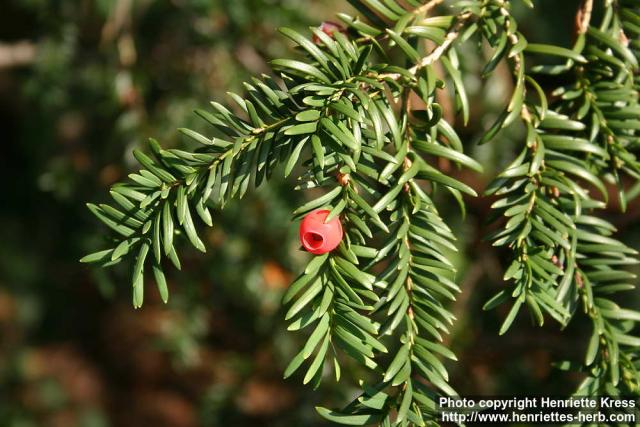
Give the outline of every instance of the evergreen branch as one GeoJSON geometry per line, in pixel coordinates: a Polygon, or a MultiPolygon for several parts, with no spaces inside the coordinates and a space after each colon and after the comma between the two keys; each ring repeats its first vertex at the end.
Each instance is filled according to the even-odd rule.
{"type": "Polygon", "coordinates": [[[433,68],[442,64],[465,123],[471,114],[455,46],[477,32],[494,50],[481,73],[486,77],[502,62],[508,63],[515,87],[507,106],[480,142],[489,142],[502,129],[519,120],[526,129],[526,141],[518,157],[487,187],[487,194],[496,196],[493,218],[505,217],[503,226],[490,237],[495,246],[506,246],[514,253],[504,279],[515,282],[513,291],[503,290],[486,304],[486,309],[515,298],[499,333],[505,333],[525,303],[540,325],[547,314],[566,326],[580,304],[595,326],[583,369],[590,374],[579,392],[602,393],[620,389],[621,378],[627,390],[638,391],[638,343],[632,329],[640,314],[617,306],[607,295],[629,288],[633,276],[617,267],[636,263],[636,252],[611,237],[614,227],[591,214],[606,205],[608,193],[599,175],[611,174],[625,195],[619,170],[640,182],[640,167],[633,152],[639,147],[637,39],[626,44],[626,33],[640,35],[638,5],[627,0],[607,3],[602,25],[590,26],[593,1],[584,0],[576,17],[578,36],[573,49],[527,42],[505,0],[465,1],[458,14],[423,18],[443,1],[349,0],[369,21],[340,14],[348,29],[313,29],[313,40],[286,28],[280,31],[306,55],[301,60],[277,59],[271,63],[283,82],[266,77],[246,83],[246,97],[231,94],[234,110],[212,102],[213,112],[197,111],[214,128],[215,137],[184,129],[183,133],[200,145],[196,150],[163,149],[150,140],[150,155],[134,152],[143,169],[112,189],[113,205],[88,205],[93,213],[118,234],[109,248],[82,259],[109,267],[129,256],[134,259],[132,282],[134,307],[143,305],[145,267],[150,266],[164,302],[169,297],[162,265],[167,258],[180,269],[174,237],[184,234],[196,249],[206,250],[196,230],[193,212],[209,227],[213,221],[209,208],[223,206],[269,178],[280,164],[286,176],[297,173],[297,190],[318,189],[322,193],[293,211],[296,219],[319,209],[328,210],[327,222],[338,218],[346,233],[335,251],[313,257],[284,295],[290,331],[310,330],[304,345],[285,370],[287,378],[308,361],[303,383],[319,387],[326,363],[331,360],[338,381],[342,354],[349,356],[376,376],[373,386],[361,381],[362,394],[340,412],[318,407],[319,414],[332,421],[348,425],[419,426],[436,423],[435,400],[440,393],[454,395],[441,357],[456,360],[452,352],[439,343],[455,318],[446,306],[459,290],[447,252],[456,250],[454,235],[439,214],[431,195],[442,187],[464,208],[463,194],[476,196],[472,188],[431,165],[442,158],[479,172],[483,167],[464,153],[462,140],[443,116],[435,94],[446,85],[433,68]],[[550,103],[535,73],[567,74],[575,81],[553,93],[559,97],[550,103]],[[526,68],[530,55],[560,58],[564,63],[526,68]],[[413,95],[424,101],[424,110],[414,111],[408,101],[413,95]],[[427,54],[421,42],[428,39],[436,46],[427,54]],[[603,203],[591,195],[595,188],[602,194],[603,203]],[[399,56],[403,65],[387,63],[399,56]]]}
{"type": "MultiPolygon", "coordinates": [[[[619,267],[640,263],[636,252],[610,236],[617,230],[609,223],[596,217],[583,215],[575,219],[578,226],[577,253],[573,286],[567,291],[570,295],[558,295],[568,303],[572,311],[580,300],[585,313],[593,323],[593,332],[585,356],[583,366],[577,369],[587,373],[587,377],[576,391],[575,396],[600,396],[639,395],[640,373],[638,369],[638,346],[640,340],[631,334],[640,318],[640,312],[622,308],[609,299],[616,293],[633,289],[634,285],[629,282],[637,277],[619,267]]],[[[637,89],[634,97],[623,94],[633,94],[628,88],[633,82],[637,65],[625,51],[626,47],[606,48],[608,55],[617,55],[617,61],[606,61],[596,46],[606,44],[607,38],[617,36],[621,24],[615,22],[622,17],[640,17],[637,7],[634,13],[622,8],[620,16],[612,4],[608,4],[609,17],[598,30],[586,30],[587,40],[583,50],[596,53],[587,65],[576,74],[581,89],[587,94],[585,104],[589,109],[582,108],[573,113],[577,120],[586,118],[590,109],[592,115],[584,132],[594,146],[599,147],[597,134],[604,133],[605,148],[610,157],[609,167],[618,186],[622,209],[626,207],[625,192],[617,172],[626,162],[628,171],[636,164],[635,156],[627,150],[634,144],[624,144],[620,141],[633,134],[636,129],[624,127],[624,118],[633,117],[638,104],[637,89]],[[617,80],[602,88],[602,79],[599,73],[604,69],[615,70],[618,76],[617,80]],[[615,100],[606,97],[611,89],[616,93],[615,100]],[[615,129],[610,128],[610,119],[618,123],[615,129]]],[[[558,103],[568,112],[576,109],[571,100],[563,99],[558,103]]],[[[594,164],[604,172],[607,164],[594,164]]],[[[636,178],[635,172],[628,172],[636,178]]]]}
{"type": "MultiPolygon", "coordinates": [[[[586,1],[578,14],[580,19],[579,36],[574,52],[583,52],[587,61],[582,60],[581,55],[549,48],[535,48],[535,53],[563,54],[569,61],[562,67],[538,67],[539,70],[555,73],[576,71],[581,86],[577,89],[589,94],[585,102],[576,101],[576,87],[569,86],[554,92],[562,98],[549,108],[544,94],[531,77],[525,76],[538,93],[540,104],[532,108],[523,103],[522,118],[527,125],[530,154],[523,153],[501,176],[507,180],[493,182],[488,191],[499,194],[507,183],[509,196],[495,203],[493,207],[511,219],[494,237],[497,244],[512,244],[515,237],[520,254],[506,272],[505,278],[514,278],[519,283],[514,294],[519,297],[504,322],[501,333],[508,329],[523,302],[527,302],[540,323],[543,319],[539,306],[565,324],[570,320],[579,300],[595,326],[585,360],[584,370],[590,374],[575,394],[579,396],[596,396],[610,393],[619,387],[619,379],[623,378],[627,392],[637,394],[639,379],[637,366],[636,337],[630,335],[634,321],[640,319],[640,313],[620,308],[605,296],[634,287],[623,282],[636,278],[633,274],[617,270],[617,266],[636,264],[635,252],[609,236],[615,230],[609,223],[584,213],[605,206],[592,200],[578,182],[567,180],[564,173],[571,173],[597,187],[606,196],[604,187],[590,170],[601,171],[609,163],[614,171],[622,167],[615,159],[624,156],[632,165],[635,159],[621,143],[614,144],[615,138],[625,138],[635,133],[634,129],[620,131],[624,126],[620,120],[616,130],[610,129],[606,114],[619,119],[633,113],[638,93],[633,94],[628,85],[633,79],[631,70],[636,66],[622,47],[616,46],[605,37],[606,30],[587,30],[593,4],[586,1]],[[532,182],[537,191],[523,191],[531,196],[512,195],[514,189],[523,188],[517,181],[528,169],[530,185],[533,166],[542,173],[532,182]],[[598,84],[584,79],[589,69],[598,70],[591,75],[602,81],[602,69],[617,67],[617,80],[593,89],[598,84]],[[611,62],[597,64],[604,56],[588,56],[594,49],[590,42],[596,45],[606,43],[610,53],[619,54],[618,67],[611,62]],[[544,235],[533,236],[529,222],[539,206],[538,214],[542,223],[546,222],[547,229],[538,228],[544,235]],[[547,248],[545,253],[551,262],[531,257],[532,248],[547,248]],[[582,123],[590,108],[594,112],[591,130],[582,123]],[[597,135],[603,131],[607,137],[605,146],[595,144],[597,135]],[[550,285],[543,293],[536,293],[536,282],[550,285]],[[554,109],[569,115],[558,114],[554,109]],[[524,213],[524,219],[516,219],[524,213]]],[[[507,294],[503,291],[487,303],[487,309],[507,299],[507,294]]],[[[520,58],[512,68],[518,74],[524,62],[520,58]]],[[[615,14],[610,14],[609,23],[615,23],[615,14]]],[[[613,24],[614,33],[618,26],[613,24]]]]}
{"type": "Polygon", "coordinates": [[[505,333],[510,327],[522,306],[526,304],[540,326],[544,321],[544,311],[564,325],[571,316],[556,300],[557,287],[561,287],[573,268],[575,253],[575,225],[567,208],[567,200],[574,200],[577,211],[585,204],[594,203],[588,194],[572,176],[596,186],[604,195],[604,187],[597,177],[584,169],[584,165],[572,157],[573,150],[584,150],[585,141],[581,141],[567,131],[566,118],[549,109],[546,96],[536,81],[525,72],[525,51],[563,56],[572,63],[583,60],[578,55],[551,47],[529,45],[523,35],[518,32],[505,2],[487,2],[486,13],[480,22],[482,33],[497,50],[485,68],[485,73],[493,70],[500,59],[505,58],[510,62],[515,85],[515,89],[508,106],[482,140],[483,143],[493,138],[498,131],[519,118],[524,124],[527,132],[526,146],[520,154],[487,188],[486,193],[501,196],[492,206],[496,211],[494,219],[503,216],[508,220],[503,227],[489,237],[495,246],[507,246],[514,251],[513,260],[507,269],[504,278],[516,282],[513,292],[502,290],[485,304],[485,309],[490,309],[508,300],[512,294],[515,302],[500,329],[500,334],[505,333]],[[502,19],[502,28],[500,32],[493,30],[490,19],[502,19]],[[533,88],[537,96],[537,103],[527,100],[527,87],[533,88]]]}
{"type": "Polygon", "coordinates": [[[149,248],[154,247],[155,262],[152,267],[164,300],[168,297],[161,263],[162,255],[168,256],[177,268],[180,264],[173,243],[175,234],[180,226],[192,244],[202,252],[206,249],[197,234],[191,213],[194,209],[206,224],[211,225],[212,219],[207,207],[212,196],[221,207],[232,196],[243,196],[252,180],[257,184],[270,175],[283,154],[287,153],[285,173],[289,173],[297,162],[305,145],[320,132],[333,140],[333,146],[329,156],[336,155],[353,165],[350,152],[359,153],[359,141],[328,119],[337,115],[331,108],[346,90],[356,88],[351,82],[357,75],[348,75],[356,66],[361,73],[370,50],[364,49],[359,56],[355,46],[345,41],[341,45],[331,42],[328,55],[293,32],[287,32],[288,36],[296,40],[318,59],[318,67],[288,60],[274,61],[274,66],[281,70],[285,79],[292,87],[284,90],[268,79],[247,84],[250,97],[245,99],[231,93],[232,98],[246,114],[246,119],[237,118],[221,104],[213,103],[214,113],[199,111],[199,115],[232,141],[214,137],[210,138],[190,130],[182,130],[186,135],[203,146],[195,153],[178,150],[162,150],[154,140],[149,143],[156,160],[136,151],[136,157],[145,168],[138,174],[131,175],[132,183],[113,186],[114,199],[125,211],[105,205],[89,207],[99,218],[122,236],[114,249],[99,252],[83,258],[83,262],[99,262],[105,265],[112,265],[137,248],[136,263],[133,276],[134,306],[141,306],[143,299],[143,274],[149,248]],[[338,79],[333,87],[321,87],[317,85],[330,81],[326,73],[332,73],[338,79]],[[329,64],[331,58],[342,66],[338,74],[329,64]],[[318,101],[309,106],[304,101],[315,95],[318,101]],[[328,96],[317,96],[318,92],[328,91],[328,96]]]}
{"type": "Polygon", "coordinates": [[[616,293],[633,289],[632,281],[636,276],[619,268],[623,266],[638,264],[637,252],[609,236],[616,230],[611,224],[595,217],[584,216],[579,219],[578,261],[575,276],[576,285],[575,296],[571,300],[574,305],[576,300],[582,301],[583,311],[593,323],[593,332],[585,354],[583,370],[589,375],[576,391],[576,395],[587,396],[616,395],[612,390],[619,388],[621,380],[626,394],[639,395],[640,376],[637,367],[639,337],[631,335],[636,323],[640,321],[640,312],[621,308],[609,298],[616,293]]]}

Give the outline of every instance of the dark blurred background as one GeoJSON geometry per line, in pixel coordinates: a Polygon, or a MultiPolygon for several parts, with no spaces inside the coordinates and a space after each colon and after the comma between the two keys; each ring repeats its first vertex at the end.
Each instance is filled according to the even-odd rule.
{"type": "MultiPolygon", "coordinates": [[[[340,386],[328,378],[317,392],[301,386],[299,376],[284,382],[282,372],[304,337],[287,333],[279,303],[283,291],[308,258],[297,249],[296,225],[290,222],[290,212],[305,196],[291,191],[292,184],[279,178],[215,215],[215,226],[205,232],[209,252],[203,257],[185,246],[182,272],[170,272],[170,302],[165,306],[150,288],[143,309],[134,311],[130,303],[129,265],[106,271],[78,264],[79,257],[104,246],[107,232],[89,213],[84,202],[106,200],[108,187],[136,167],[130,152],[148,137],[158,137],[166,147],[184,145],[175,128],[205,129],[191,110],[223,98],[228,90],[242,91],[242,80],[269,71],[267,59],[293,55],[290,45],[277,35],[276,28],[284,25],[303,30],[350,8],[340,0],[1,0],[0,5],[0,225],[0,426],[177,426],[324,426],[313,408],[316,404],[341,405],[353,394],[348,367],[340,386]]],[[[460,236],[460,280],[464,291],[452,308],[459,320],[447,340],[461,361],[449,365],[453,386],[463,394],[569,394],[580,379],[552,369],[553,360],[582,360],[589,323],[579,316],[562,336],[556,323],[537,329],[523,313],[506,337],[496,336],[504,309],[483,313],[480,306],[502,286],[502,253],[491,251],[482,239],[491,200],[470,200],[465,222],[450,199],[441,200],[443,213],[460,236]]],[[[487,166],[488,176],[507,162],[521,142],[521,128],[504,131],[495,143],[477,148],[473,142],[480,130],[493,122],[509,90],[509,76],[501,69],[484,85],[471,74],[481,66],[476,46],[468,46],[464,61],[475,119],[463,133],[469,150],[487,166]]],[[[544,0],[536,14],[520,9],[525,33],[533,39],[569,45],[577,2],[544,0]]],[[[610,212],[628,244],[639,248],[638,207],[634,204],[626,216],[610,212]]],[[[488,177],[467,176],[462,178],[481,191],[488,177]]]]}

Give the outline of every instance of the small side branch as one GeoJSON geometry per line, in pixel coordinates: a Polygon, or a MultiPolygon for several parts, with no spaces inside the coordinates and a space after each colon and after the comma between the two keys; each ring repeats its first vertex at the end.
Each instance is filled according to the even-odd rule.
{"type": "MultiPolygon", "coordinates": [[[[409,72],[414,75],[421,69],[431,65],[439,60],[444,55],[459,36],[466,22],[473,14],[467,12],[459,16],[456,23],[448,33],[443,43],[434,49],[431,53],[420,60],[419,62],[409,69],[409,72]]],[[[401,75],[398,73],[389,73],[380,75],[381,78],[390,78],[394,80],[400,79],[401,75]]]]}
{"type": "Polygon", "coordinates": [[[463,15],[458,21],[452,30],[447,35],[445,41],[430,54],[422,59],[420,62],[408,70],[413,74],[416,74],[420,69],[430,65],[437,61],[442,55],[444,55],[453,43],[459,36],[465,22],[470,15],[463,15]]]}
{"type": "Polygon", "coordinates": [[[443,0],[431,0],[425,4],[415,9],[413,12],[414,15],[418,15],[425,14],[429,12],[434,8],[440,4],[443,3],[443,0]]]}

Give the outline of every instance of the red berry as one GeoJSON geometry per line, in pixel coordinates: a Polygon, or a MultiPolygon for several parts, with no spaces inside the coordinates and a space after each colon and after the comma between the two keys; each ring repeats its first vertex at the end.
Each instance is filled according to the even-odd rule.
{"type": "Polygon", "coordinates": [[[340,243],[343,237],[343,231],[339,218],[334,218],[325,224],[325,220],[329,214],[329,210],[316,210],[306,215],[301,222],[299,232],[301,245],[309,252],[316,255],[320,255],[334,250],[340,243]]]}

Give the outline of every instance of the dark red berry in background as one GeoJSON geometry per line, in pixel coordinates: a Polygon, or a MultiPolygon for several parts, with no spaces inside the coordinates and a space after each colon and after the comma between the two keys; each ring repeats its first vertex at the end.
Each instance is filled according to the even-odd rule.
{"type": "Polygon", "coordinates": [[[330,211],[326,210],[316,210],[306,215],[301,222],[299,231],[301,245],[309,252],[316,255],[320,255],[331,251],[339,245],[343,237],[343,230],[339,218],[334,218],[325,224],[325,221],[330,211]]]}
{"type": "MultiPolygon", "coordinates": [[[[339,24],[329,21],[325,21],[320,25],[319,29],[332,38],[335,32],[341,32],[346,34],[346,29],[339,24]]],[[[314,34],[311,40],[316,44],[321,44],[320,38],[314,34]]]]}

